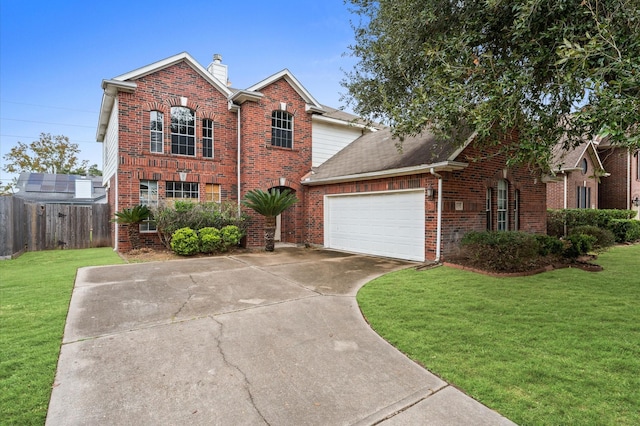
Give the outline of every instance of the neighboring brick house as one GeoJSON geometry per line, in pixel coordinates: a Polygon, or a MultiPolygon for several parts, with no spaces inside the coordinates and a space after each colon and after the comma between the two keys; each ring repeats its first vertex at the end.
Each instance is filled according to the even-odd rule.
{"type": "MultiPolygon", "coordinates": [[[[96,140],[103,143],[103,182],[113,212],[142,203],[152,206],[167,200],[185,199],[197,201],[231,201],[239,204],[246,192],[253,189],[288,188],[300,193],[302,177],[317,165],[368,130],[364,124],[354,121],[355,117],[321,105],[287,69],[281,71],[244,90],[233,89],[228,86],[228,71],[218,54],[206,70],[187,53],[182,53],[102,82],[103,93],[96,140]]],[[[300,243],[304,241],[304,202],[300,202],[281,216],[280,237],[282,241],[300,243]]],[[[261,218],[257,217],[248,231],[247,243],[250,247],[263,244],[261,218]]],[[[159,247],[160,242],[152,222],[141,225],[144,245],[159,247]]],[[[116,250],[130,249],[125,230],[114,223],[113,230],[116,250]]]]}
{"type": "Polygon", "coordinates": [[[526,167],[506,167],[506,158],[476,147],[473,134],[462,147],[457,147],[428,133],[404,139],[401,150],[397,149],[388,129],[362,136],[315,170],[303,183],[308,188],[305,192],[308,212],[308,242],[330,248],[419,261],[438,260],[455,254],[461,237],[470,230],[519,230],[535,233],[546,233],[546,186],[542,181],[540,174],[529,171],[526,167]]]}
{"type": "Polygon", "coordinates": [[[547,207],[555,209],[580,208],[599,208],[599,185],[608,179],[609,174],[605,170],[601,162],[594,142],[586,141],[574,148],[569,150],[562,149],[562,144],[558,144],[552,152],[551,171],[553,176],[547,184],[547,207]]]}
{"type": "MultiPolygon", "coordinates": [[[[612,145],[606,140],[599,144],[598,148],[598,152],[604,166],[611,176],[601,182],[599,198],[599,207],[605,209],[631,209],[639,211],[640,197],[640,150],[631,151],[626,148],[618,147],[612,145]]],[[[640,211],[635,218],[640,219],[640,211]]]]}

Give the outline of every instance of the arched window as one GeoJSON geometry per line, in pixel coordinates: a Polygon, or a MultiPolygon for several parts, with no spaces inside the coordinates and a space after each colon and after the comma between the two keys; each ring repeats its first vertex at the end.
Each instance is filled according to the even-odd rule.
{"type": "Polygon", "coordinates": [[[188,108],[182,107],[171,107],[171,153],[173,154],[195,156],[195,115],[193,111],[188,108]]]}
{"type": "Polygon", "coordinates": [[[163,153],[163,141],[164,115],[161,111],[150,111],[150,151],[153,153],[163,153]]]}
{"type": "Polygon", "coordinates": [[[293,134],[293,115],[287,112],[280,110],[276,110],[272,112],[272,130],[271,145],[274,146],[286,148],[292,148],[293,134]]]}
{"type": "Polygon", "coordinates": [[[508,183],[505,179],[498,180],[497,193],[497,231],[508,231],[508,183]]]}

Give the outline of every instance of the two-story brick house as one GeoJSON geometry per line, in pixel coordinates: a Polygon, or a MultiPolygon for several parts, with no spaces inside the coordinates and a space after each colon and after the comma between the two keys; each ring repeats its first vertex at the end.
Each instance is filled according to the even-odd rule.
{"type": "MultiPolygon", "coordinates": [[[[279,227],[280,241],[317,245],[333,249],[420,261],[437,260],[455,253],[459,241],[468,230],[519,230],[541,233],[546,231],[546,188],[539,173],[520,167],[508,167],[504,155],[477,148],[471,131],[463,147],[438,139],[429,133],[405,139],[402,150],[398,150],[387,129],[373,131],[354,116],[320,104],[286,68],[242,91],[228,86],[228,71],[218,55],[206,69],[185,52],[105,81],[96,140],[103,143],[103,181],[113,212],[142,203],[152,205],[167,200],[230,201],[238,203],[250,189],[290,188],[301,201],[282,215],[279,227]]],[[[247,246],[263,245],[262,220],[257,216],[248,229],[247,246]]],[[[151,222],[142,226],[146,246],[161,245],[151,222]]],[[[129,249],[126,233],[114,223],[114,239],[117,250],[129,249]]],[[[514,134],[504,142],[511,143],[518,137],[514,134]]]]}
{"type": "MultiPolygon", "coordinates": [[[[301,180],[311,169],[368,130],[363,124],[354,122],[354,116],[321,105],[287,69],[281,71],[244,90],[233,89],[228,86],[228,70],[219,56],[205,69],[187,53],[182,53],[102,82],[103,94],[96,140],[103,143],[103,183],[107,190],[109,204],[114,212],[142,203],[154,205],[164,200],[187,199],[197,201],[226,201],[239,202],[247,191],[258,188],[286,187],[298,193],[301,180]]],[[[279,231],[282,241],[303,243],[304,202],[300,202],[283,215],[279,231]]],[[[159,240],[152,223],[142,224],[143,240],[147,246],[160,246],[159,240]]],[[[249,228],[248,245],[256,246],[262,244],[261,218],[256,218],[256,225],[249,228]]],[[[125,232],[115,223],[113,230],[116,249],[127,250],[129,246],[125,232]]]]}

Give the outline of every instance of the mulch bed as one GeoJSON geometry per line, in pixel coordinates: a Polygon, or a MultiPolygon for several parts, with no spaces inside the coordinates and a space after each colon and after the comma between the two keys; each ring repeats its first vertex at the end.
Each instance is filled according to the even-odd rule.
{"type": "Polygon", "coordinates": [[[448,261],[443,262],[444,266],[449,266],[457,269],[469,271],[495,277],[520,277],[533,275],[557,269],[570,268],[577,268],[589,272],[598,272],[603,270],[602,266],[590,262],[598,257],[596,256],[584,256],[572,261],[561,261],[557,259],[544,263],[535,265],[531,265],[530,269],[520,271],[508,272],[483,269],[483,268],[477,265],[469,265],[464,258],[454,258],[448,261]]]}

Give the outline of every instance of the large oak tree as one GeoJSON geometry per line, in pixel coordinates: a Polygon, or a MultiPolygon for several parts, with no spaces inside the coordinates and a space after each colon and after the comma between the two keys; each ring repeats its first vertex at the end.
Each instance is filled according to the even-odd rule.
{"type": "Polygon", "coordinates": [[[357,19],[352,22],[356,41],[349,51],[357,60],[354,69],[347,73],[343,84],[348,90],[347,99],[357,113],[392,126],[396,136],[414,135],[427,128],[444,137],[451,137],[460,126],[471,125],[478,133],[479,143],[499,145],[508,155],[511,162],[523,162],[546,169],[551,147],[563,139],[567,147],[576,145],[583,136],[608,136],[612,142],[632,149],[640,147],[640,0],[483,0],[348,0],[357,19]],[[513,145],[501,144],[503,136],[515,129],[519,132],[519,142],[513,145]]]}

